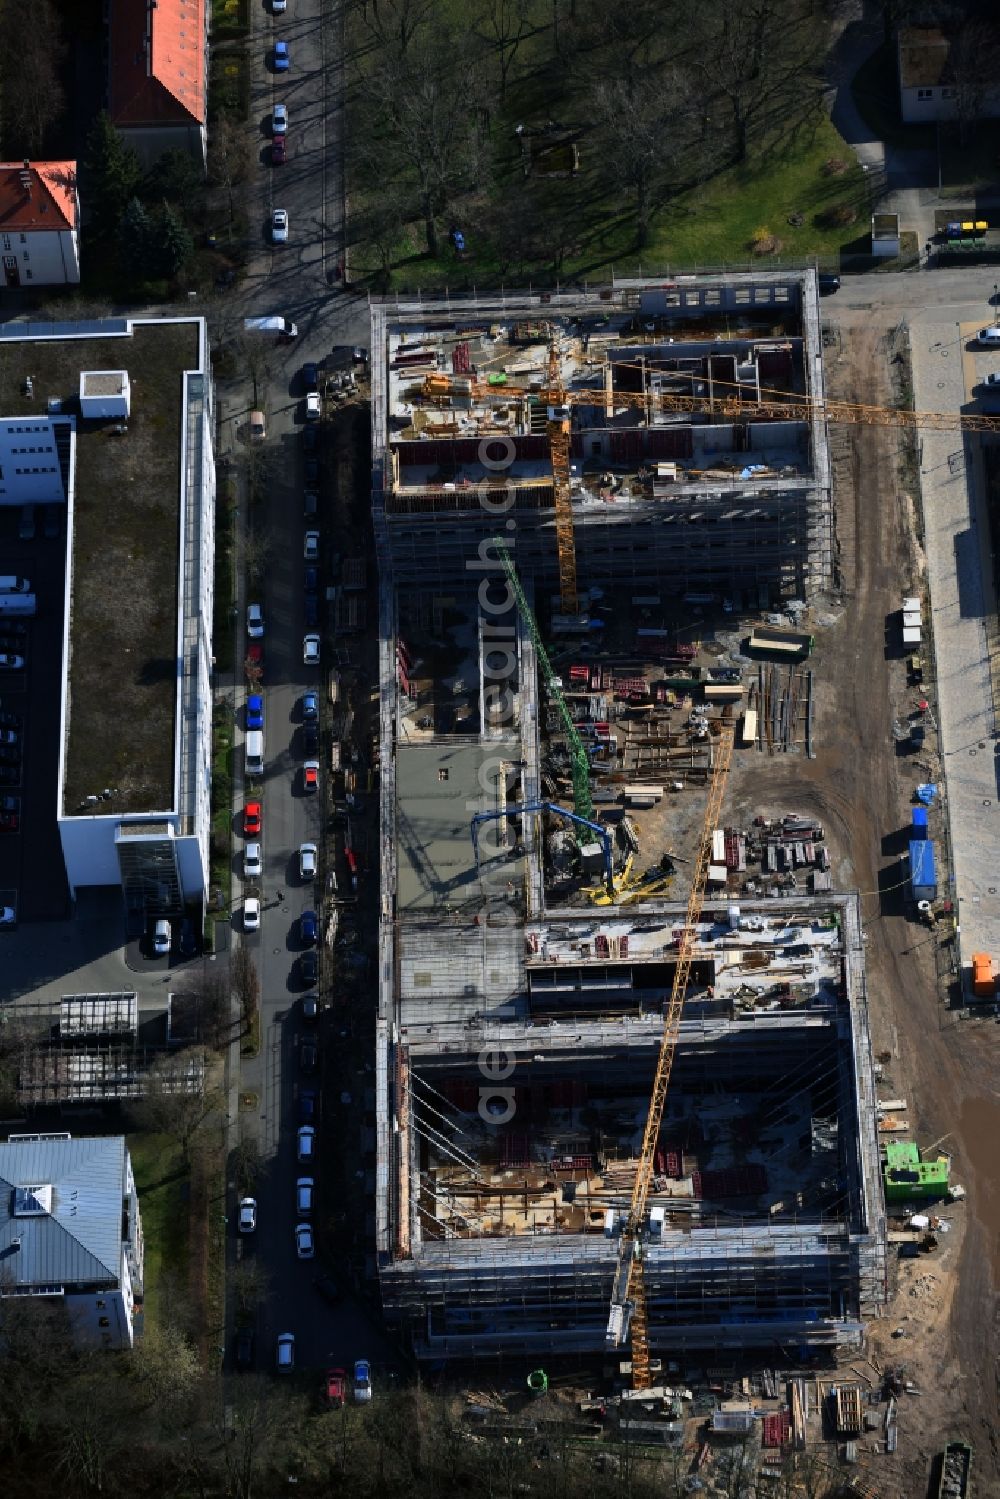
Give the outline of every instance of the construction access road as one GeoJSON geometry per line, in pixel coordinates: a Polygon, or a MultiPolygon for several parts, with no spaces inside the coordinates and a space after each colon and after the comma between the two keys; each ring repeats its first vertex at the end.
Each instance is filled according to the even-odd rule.
{"type": "MultiPolygon", "coordinates": [[[[936,432],[914,440],[898,428],[831,427],[840,587],[815,607],[816,759],[777,754],[733,776],[725,818],[791,811],[815,815],[827,826],[837,885],[861,889],[874,1046],[883,1066],[880,1095],[907,1097],[909,1137],[953,1155],[952,1177],[968,1189],[968,1202],[943,1208],[948,1227],[933,1258],[889,1263],[891,1302],[870,1333],[870,1351],[883,1367],[901,1365],[921,1395],[900,1400],[898,1452],[878,1469],[881,1493],[924,1493],[933,1453],[957,1432],[973,1442],[983,1492],[1000,1491],[994,1332],[1000,1271],[1000,1170],[991,1144],[1000,1128],[1000,1107],[995,1096],[1000,1026],[964,1008],[955,975],[958,965],[950,925],[919,926],[909,914],[904,859],[914,788],[927,779],[945,785],[945,804],[932,814],[942,860],[943,891],[958,894],[962,948],[975,939],[1000,954],[1000,929],[994,942],[988,877],[989,852],[1000,844],[987,671],[982,660],[983,622],[996,607],[982,508],[980,438],[936,432]],[[919,692],[908,686],[897,617],[902,595],[922,593],[937,647],[919,692]],[[913,714],[921,694],[931,702],[931,725],[924,748],[913,754],[893,734],[913,714]]],[[[912,387],[918,409],[971,409],[971,385],[991,361],[965,351],[967,332],[992,320],[993,274],[947,272],[855,277],[823,305],[829,396],[877,405],[906,404],[912,387]]]]}

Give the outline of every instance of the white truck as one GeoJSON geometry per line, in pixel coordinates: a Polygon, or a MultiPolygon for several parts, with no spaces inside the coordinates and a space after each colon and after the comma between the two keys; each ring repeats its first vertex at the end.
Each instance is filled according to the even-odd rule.
{"type": "Polygon", "coordinates": [[[297,337],[298,333],[297,325],[289,319],[279,315],[249,317],[244,319],[244,330],[250,332],[273,333],[284,339],[293,339],[297,337]]]}

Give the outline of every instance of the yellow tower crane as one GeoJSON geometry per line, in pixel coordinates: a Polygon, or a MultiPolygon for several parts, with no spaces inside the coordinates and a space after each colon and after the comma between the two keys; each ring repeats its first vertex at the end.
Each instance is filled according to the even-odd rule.
{"type": "Polygon", "coordinates": [[[697,933],[712,852],[712,835],[718,821],[734,744],[734,726],[726,722],[718,740],[698,854],[658,1056],[652,1091],[629,1209],[620,1236],[606,1341],[609,1350],[620,1349],[630,1337],[633,1387],[640,1390],[650,1387],[649,1339],[644,1277],[643,1246],[648,1204],[666,1098],[674,1060],[684,1000],[692,966],[697,933]]]}

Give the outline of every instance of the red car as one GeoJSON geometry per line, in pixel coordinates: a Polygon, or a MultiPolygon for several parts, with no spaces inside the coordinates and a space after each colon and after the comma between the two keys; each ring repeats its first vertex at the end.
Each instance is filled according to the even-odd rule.
{"type": "Polygon", "coordinates": [[[0,812],[0,833],[7,832],[17,832],[19,828],[19,814],[16,812],[0,812]]]}
{"type": "Polygon", "coordinates": [[[271,148],[271,159],[273,165],[285,164],[286,158],[286,144],[284,135],[277,135],[272,137],[271,148]]]}
{"type": "Polygon", "coordinates": [[[303,782],[304,790],[308,793],[314,793],[318,791],[319,773],[319,762],[315,760],[309,760],[304,763],[303,770],[303,782]]]}
{"type": "Polygon", "coordinates": [[[262,804],[258,801],[246,803],[244,814],[244,834],[248,837],[256,837],[260,835],[262,827],[262,804]]]}
{"type": "Polygon", "coordinates": [[[345,1370],[337,1368],[326,1370],[324,1385],[324,1396],[326,1404],[332,1408],[341,1409],[345,1406],[347,1377],[345,1370]]]}

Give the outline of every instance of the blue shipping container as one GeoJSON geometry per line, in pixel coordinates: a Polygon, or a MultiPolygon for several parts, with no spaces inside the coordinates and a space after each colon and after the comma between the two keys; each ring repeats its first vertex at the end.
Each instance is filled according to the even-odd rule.
{"type": "Polygon", "coordinates": [[[937,893],[935,855],[933,841],[914,839],[909,842],[909,874],[913,900],[935,900],[937,893]]]}
{"type": "Polygon", "coordinates": [[[915,806],[912,812],[912,838],[917,839],[926,839],[928,835],[928,809],[923,806],[915,806]]]}

